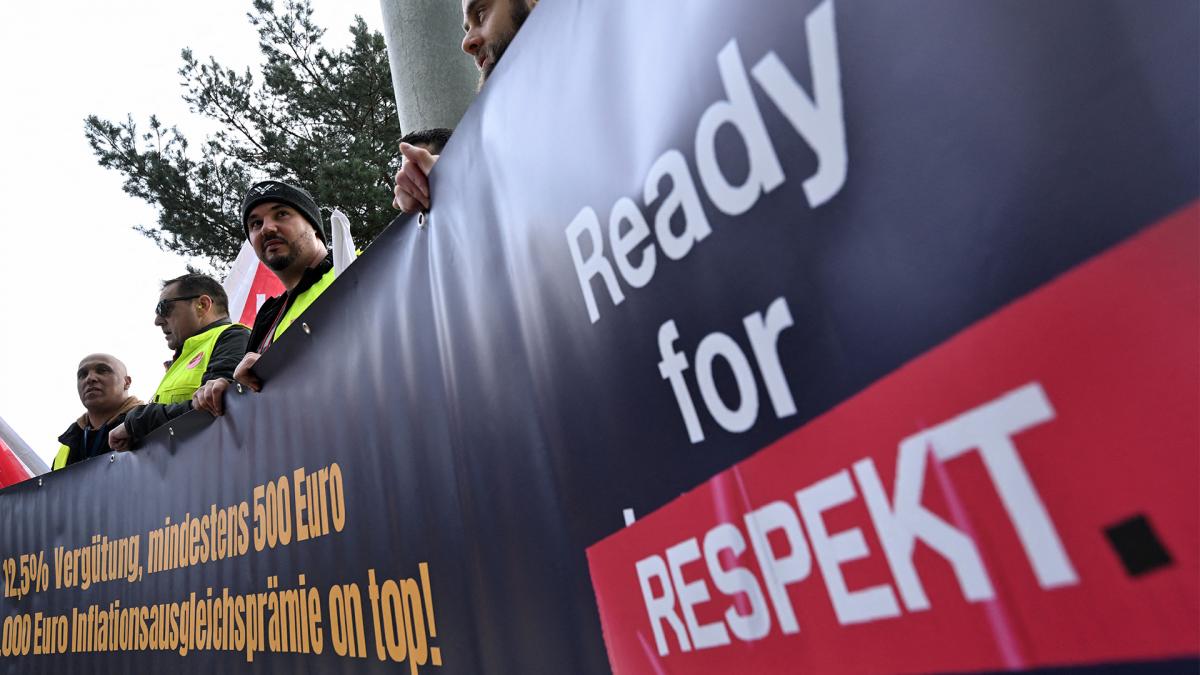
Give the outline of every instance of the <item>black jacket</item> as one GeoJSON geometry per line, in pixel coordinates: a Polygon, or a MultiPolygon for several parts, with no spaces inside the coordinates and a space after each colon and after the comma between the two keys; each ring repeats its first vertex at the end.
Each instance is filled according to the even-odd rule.
{"type": "Polygon", "coordinates": [[[91,429],[87,417],[86,413],[68,427],[58,438],[59,442],[69,448],[65,466],[93,457],[111,453],[112,450],[108,443],[108,434],[124,421],[128,412],[142,401],[130,396],[125,401],[118,413],[98,429],[91,429]]]}
{"type": "MultiPolygon", "coordinates": [[[[221,334],[214,345],[207,368],[201,379],[201,385],[217,378],[231,379],[235,369],[245,354],[250,333],[248,329],[239,325],[235,325],[221,334]]],[[[146,404],[132,410],[126,415],[124,423],[129,434],[131,447],[137,448],[150,432],[169,421],[184,414],[192,409],[191,400],[173,404],[146,404]]],[[[228,319],[221,319],[200,329],[197,334],[218,326],[230,323],[228,319]]],[[[180,355],[177,349],[176,358],[180,355]]]]}
{"type": "Polygon", "coordinates": [[[271,333],[279,317],[286,313],[291,306],[295,297],[310,288],[326,274],[333,266],[332,251],[318,265],[305,270],[299,284],[291,291],[286,291],[280,295],[266,300],[259,310],[250,335],[247,351],[262,352],[262,344],[266,336],[271,333]]]}

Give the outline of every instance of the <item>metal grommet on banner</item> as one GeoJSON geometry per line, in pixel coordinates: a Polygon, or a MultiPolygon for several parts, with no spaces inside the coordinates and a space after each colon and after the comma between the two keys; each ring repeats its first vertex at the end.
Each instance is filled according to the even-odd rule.
{"type": "Polygon", "coordinates": [[[424,229],[426,225],[426,213],[423,211],[418,214],[417,220],[417,224],[419,229],[424,229]]]}
{"type": "Polygon", "coordinates": [[[39,477],[37,483],[38,487],[42,487],[43,485],[43,478],[39,477]]]}
{"type": "Polygon", "coordinates": [[[301,326],[303,331],[306,335],[310,335],[311,334],[311,330],[309,326],[306,322],[302,322],[301,326]]]}
{"type": "Polygon", "coordinates": [[[171,427],[168,427],[168,432],[170,436],[174,436],[175,432],[173,426],[169,426],[171,427]]]}
{"type": "Polygon", "coordinates": [[[115,452],[110,455],[110,463],[111,463],[115,462],[116,456],[115,452]]]}
{"type": "Polygon", "coordinates": [[[244,392],[244,388],[242,383],[238,382],[237,384],[236,382],[236,390],[238,394],[243,394],[244,392]]]}

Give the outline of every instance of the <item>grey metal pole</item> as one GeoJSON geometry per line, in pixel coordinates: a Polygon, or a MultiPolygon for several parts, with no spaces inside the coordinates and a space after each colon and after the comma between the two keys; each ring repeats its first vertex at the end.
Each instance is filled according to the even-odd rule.
{"type": "Polygon", "coordinates": [[[380,0],[391,73],[401,127],[404,133],[436,127],[454,128],[476,94],[477,71],[473,62],[459,47],[463,36],[460,0],[380,0]]]}

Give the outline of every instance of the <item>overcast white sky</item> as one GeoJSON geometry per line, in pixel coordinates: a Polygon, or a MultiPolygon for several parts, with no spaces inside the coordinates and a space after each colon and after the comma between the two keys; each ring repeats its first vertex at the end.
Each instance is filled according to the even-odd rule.
{"type": "MultiPolygon", "coordinates": [[[[94,352],[111,352],[129,365],[133,393],[146,400],[152,394],[171,355],[152,318],[161,280],[185,273],[185,264],[204,265],[160,250],[132,227],[157,223],[155,209],[121,191],[122,175],[99,167],[83,135],[83,118],[93,113],[109,119],[123,119],[128,112],[143,125],[151,113],[180,128],[195,146],[212,126],[189,112],[180,98],[180,49],[190,47],[201,61],[215,55],[222,64],[239,70],[260,63],[256,32],[246,19],[251,0],[109,0],[105,2],[69,0],[51,3],[0,2],[0,220],[0,321],[0,414],[49,465],[57,448],[57,436],[83,411],[74,388],[74,371],[81,356],[94,352]]],[[[326,29],[326,46],[339,48],[349,42],[349,27],[358,14],[376,31],[382,28],[379,0],[314,0],[314,20],[326,29]]]]}

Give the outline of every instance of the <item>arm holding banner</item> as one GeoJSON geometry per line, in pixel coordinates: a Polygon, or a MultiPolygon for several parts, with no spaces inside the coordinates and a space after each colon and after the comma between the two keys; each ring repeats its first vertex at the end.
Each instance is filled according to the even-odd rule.
{"type": "Polygon", "coordinates": [[[204,411],[215,416],[223,415],[223,396],[230,382],[227,378],[208,382],[194,393],[191,403],[194,409],[204,411]]]}
{"type": "MultiPolygon", "coordinates": [[[[136,449],[151,431],[188,412],[193,408],[192,400],[169,404],[148,404],[130,411],[123,424],[114,429],[109,436],[109,444],[113,449],[122,451],[136,449]]],[[[249,331],[242,327],[236,326],[222,333],[214,345],[208,366],[201,379],[202,385],[233,376],[247,348],[249,331]]]]}
{"type": "Polygon", "coordinates": [[[223,397],[230,383],[235,381],[257,392],[261,390],[262,383],[260,378],[251,371],[260,356],[258,352],[248,352],[233,372],[234,380],[223,378],[210,381],[196,391],[190,404],[193,408],[207,412],[215,416],[223,415],[223,397]]]}
{"type": "Polygon", "coordinates": [[[262,381],[252,370],[260,356],[258,352],[248,352],[238,365],[233,374],[234,380],[240,383],[256,392],[261,391],[262,385],[262,381]]]}
{"type": "Polygon", "coordinates": [[[404,212],[411,212],[419,208],[427,210],[431,207],[428,179],[428,175],[439,157],[422,148],[402,142],[399,147],[404,159],[395,177],[394,198],[393,206],[404,212]]]}

